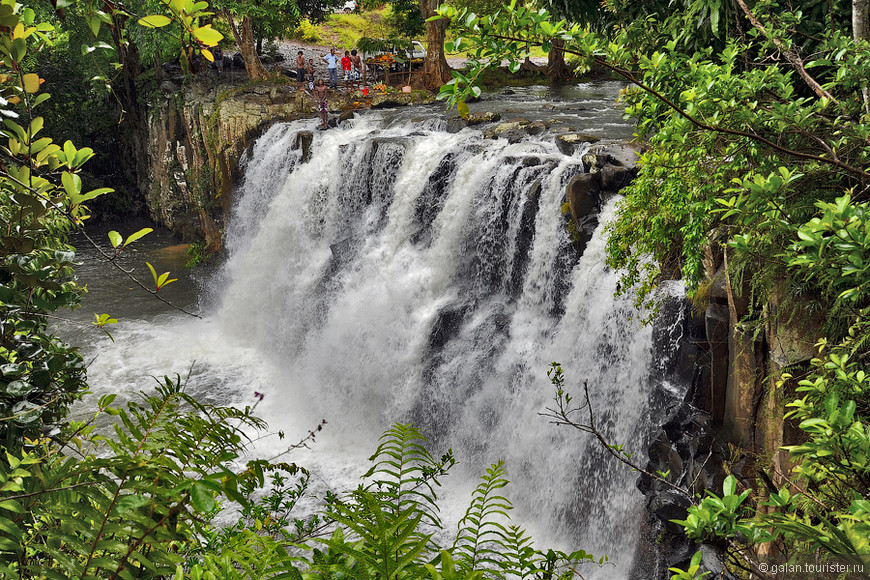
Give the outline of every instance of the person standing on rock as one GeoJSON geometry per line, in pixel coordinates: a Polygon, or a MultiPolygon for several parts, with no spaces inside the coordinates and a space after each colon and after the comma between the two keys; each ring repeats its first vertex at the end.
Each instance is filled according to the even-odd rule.
{"type": "Polygon", "coordinates": [[[350,52],[346,50],[344,56],[341,60],[342,67],[343,71],[343,77],[346,91],[350,92],[351,83],[352,79],[351,77],[352,61],[350,56],[350,52]]]}
{"type": "Polygon", "coordinates": [[[325,129],[328,127],[328,89],[323,80],[324,79],[317,80],[317,85],[314,91],[314,96],[318,102],[320,115],[321,115],[322,123],[318,128],[325,129]]]}
{"type": "Polygon", "coordinates": [[[351,52],[351,59],[353,66],[353,79],[357,89],[358,89],[361,80],[362,62],[361,58],[358,54],[357,50],[354,48],[351,52]]]}
{"type": "Polygon", "coordinates": [[[337,76],[337,67],[339,62],[339,58],[336,54],[335,48],[332,48],[329,54],[322,57],[323,61],[327,63],[328,67],[330,88],[337,89],[337,85],[338,81],[337,76]]]}
{"type": "Polygon", "coordinates": [[[296,61],[297,69],[297,78],[299,85],[299,90],[304,89],[305,77],[305,72],[306,65],[304,56],[303,51],[299,50],[296,61]]]}

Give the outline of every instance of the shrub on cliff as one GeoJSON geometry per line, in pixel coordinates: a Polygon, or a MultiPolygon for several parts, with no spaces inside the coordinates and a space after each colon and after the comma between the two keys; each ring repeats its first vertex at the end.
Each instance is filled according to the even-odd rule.
{"type": "MultiPolygon", "coordinates": [[[[621,95],[626,114],[638,119],[638,134],[649,139],[637,179],[626,190],[609,231],[607,263],[622,272],[621,293],[633,292],[638,306],[655,307],[655,289],[662,276],[679,272],[691,293],[705,276],[706,250],[724,246],[734,291],[745,285],[750,315],[740,322],[762,330],[773,310],[765,307],[773,292],[788,307],[792,297],[801,297],[824,312],[829,344],[800,381],[799,398],[791,402],[788,418],[796,420],[807,442],[789,448],[797,469],[785,476],[789,485],[772,491],[758,513],[749,492],[730,479],[723,498],[715,494],[701,500],[684,523],[695,538],[728,541],[738,565],[753,566],[745,546],[776,539],[786,551],[868,557],[868,487],[866,359],[870,277],[870,220],[867,212],[870,121],[868,3],[853,2],[850,11],[832,3],[827,10],[812,2],[743,1],[728,4],[699,0],[676,3],[645,3],[642,9],[628,2],[605,1],[617,25],[605,38],[577,24],[553,19],[547,11],[512,3],[496,15],[481,16],[444,6],[440,13],[460,26],[454,47],[476,54],[470,70],[442,88],[441,95],[467,114],[466,97],[477,94],[476,80],[484,69],[506,60],[517,71],[531,44],[550,51],[558,42],[585,67],[597,63],[632,83],[621,95]],[[809,15],[824,11],[824,24],[809,15]]],[[[780,308],[780,316],[804,317],[804,310],[780,308]]]]}

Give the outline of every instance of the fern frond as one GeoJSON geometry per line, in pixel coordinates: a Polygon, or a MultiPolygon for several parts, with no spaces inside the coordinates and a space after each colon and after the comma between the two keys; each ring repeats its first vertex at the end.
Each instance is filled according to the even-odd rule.
{"type": "Polygon", "coordinates": [[[377,577],[385,579],[409,579],[426,574],[422,564],[429,556],[431,534],[424,534],[419,529],[424,514],[415,504],[397,514],[393,514],[380,498],[371,492],[361,489],[352,493],[354,503],[338,502],[333,505],[330,517],[350,531],[360,541],[351,544],[342,537],[321,541],[329,546],[332,552],[346,556],[367,566],[377,577]]]}
{"type": "Polygon", "coordinates": [[[518,526],[509,526],[503,540],[504,558],[499,562],[500,578],[515,577],[521,580],[533,577],[540,571],[541,555],[532,546],[532,538],[528,536],[524,529],[518,526]]]}
{"type": "Polygon", "coordinates": [[[420,431],[410,425],[395,424],[381,436],[380,445],[370,459],[374,464],[363,477],[372,480],[367,489],[376,495],[389,509],[394,516],[412,507],[418,508],[429,523],[436,527],[441,527],[441,522],[437,514],[439,510],[435,486],[440,486],[439,477],[446,474],[449,467],[455,463],[451,451],[444,455],[439,462],[435,460],[425,446],[427,441],[420,431]]]}
{"type": "Polygon", "coordinates": [[[503,524],[498,522],[497,518],[511,519],[508,513],[513,507],[508,499],[496,493],[500,489],[508,485],[504,463],[500,461],[489,468],[472,495],[472,501],[465,515],[458,525],[459,530],[453,545],[453,552],[460,566],[466,570],[475,570],[481,565],[492,568],[498,568],[503,557],[499,554],[507,550],[506,542],[508,531],[503,524]]]}

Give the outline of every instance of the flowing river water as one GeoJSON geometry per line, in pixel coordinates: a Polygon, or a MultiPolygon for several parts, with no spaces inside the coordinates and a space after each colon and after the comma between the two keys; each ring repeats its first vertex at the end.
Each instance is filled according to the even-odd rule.
{"type": "MultiPolygon", "coordinates": [[[[569,390],[579,397],[587,380],[600,427],[614,440],[640,451],[652,423],[649,401],[657,388],[651,327],[641,325],[629,299],[613,298],[618,276],[605,266],[603,229],[599,226],[581,256],[573,248],[561,209],[566,183],[584,169],[580,151],[565,155],[547,134],[513,143],[470,129],[448,134],[441,106],[367,112],[333,130],[315,133],[309,161],[294,145],[298,131],[314,129],[315,119],[274,125],[250,149],[228,228],[226,262],[191,274],[181,266],[184,257],[166,234],[155,233],[122,258],[145,279],[145,259],[183,279],[164,290],[167,298],[203,313],[202,320],[186,316],[131,290],[133,285],[82,247],[79,275],[92,291],[76,315],[80,321],[106,311],[123,319],[111,329],[114,342],[100,332],[62,324],[60,331],[86,351],[93,392],[131,394],[151,387],[151,376],[182,374],[197,397],[225,404],[254,404],[256,392],[266,395],[256,411],[287,438],[269,436],[256,440],[251,455],[274,457],[325,419],[328,424],[313,446],[286,457],[310,469],[316,492],[356,487],[381,434],[393,422],[410,422],[422,429],[437,454],[451,446],[459,462],[443,491],[445,528],[453,530],[486,466],[503,458],[512,482],[504,492],[516,505],[515,517],[541,544],[608,555],[614,564],[584,571],[584,577],[627,578],[644,514],[633,472],[614,463],[586,434],[552,425],[541,415],[555,392],[546,375],[550,361],[562,362],[569,390]]],[[[628,138],[632,129],[613,108],[617,83],[568,87],[559,95],[536,87],[488,97],[476,107],[569,124],[576,130],[612,138],[628,138]]],[[[614,216],[613,198],[600,209],[601,224],[614,216]]],[[[125,235],[138,226],[125,224],[125,235]]]]}

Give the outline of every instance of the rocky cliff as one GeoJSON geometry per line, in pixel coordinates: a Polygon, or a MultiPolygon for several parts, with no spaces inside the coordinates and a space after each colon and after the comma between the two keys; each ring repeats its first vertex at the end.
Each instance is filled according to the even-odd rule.
{"type": "MultiPolygon", "coordinates": [[[[138,185],[152,219],[179,234],[186,240],[203,240],[208,253],[220,252],[225,215],[232,205],[234,185],[239,176],[239,164],[246,149],[267,127],[276,122],[316,117],[315,103],[306,93],[296,90],[295,83],[270,82],[235,85],[224,83],[219,77],[204,75],[181,83],[164,81],[152,95],[148,114],[146,155],[142,156],[138,170],[138,185]]],[[[356,108],[390,106],[430,102],[434,99],[430,93],[416,91],[410,94],[376,95],[364,99],[360,93],[330,95],[330,112],[346,114],[356,108]]],[[[305,140],[300,140],[299,146],[305,147],[305,140]]]]}

